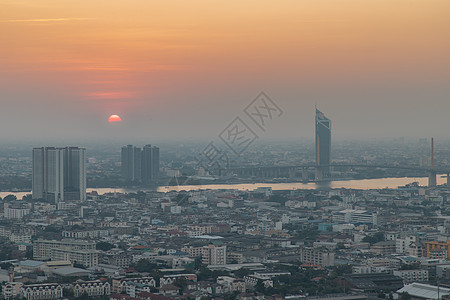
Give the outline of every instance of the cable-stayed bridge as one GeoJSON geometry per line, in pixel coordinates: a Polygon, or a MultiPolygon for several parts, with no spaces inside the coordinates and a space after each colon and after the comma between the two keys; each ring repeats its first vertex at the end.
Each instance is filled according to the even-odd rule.
{"type": "Polygon", "coordinates": [[[358,168],[381,169],[387,169],[408,170],[420,172],[429,177],[429,186],[436,186],[436,174],[447,174],[447,186],[450,184],[450,166],[440,167],[428,167],[408,166],[398,165],[376,164],[373,165],[369,164],[336,164],[322,165],[318,166],[317,164],[301,164],[299,165],[273,166],[257,166],[233,167],[220,170],[220,175],[224,176],[231,175],[236,175],[240,177],[278,178],[282,177],[291,178],[295,178],[298,173],[302,173],[302,180],[308,181],[309,177],[309,170],[313,169],[315,172],[315,177],[318,181],[323,180],[323,175],[322,170],[324,167],[333,169],[344,168],[358,168]]]}

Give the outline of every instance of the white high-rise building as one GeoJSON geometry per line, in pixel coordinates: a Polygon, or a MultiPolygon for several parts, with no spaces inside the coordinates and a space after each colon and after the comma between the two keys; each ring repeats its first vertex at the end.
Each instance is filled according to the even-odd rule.
{"type": "Polygon", "coordinates": [[[67,200],[86,200],[86,167],[85,163],[86,159],[85,149],[76,147],[57,148],[51,147],[33,148],[33,165],[32,188],[32,193],[33,199],[42,199],[52,200],[56,203],[67,200]]]}

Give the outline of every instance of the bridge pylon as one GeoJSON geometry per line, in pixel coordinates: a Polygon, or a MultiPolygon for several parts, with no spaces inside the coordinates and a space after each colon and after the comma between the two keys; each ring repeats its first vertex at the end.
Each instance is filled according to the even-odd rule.
{"type": "Polygon", "coordinates": [[[302,168],[302,179],[303,181],[307,181],[309,179],[308,176],[308,169],[306,168],[302,168]]]}
{"type": "Polygon", "coordinates": [[[288,170],[289,174],[289,178],[294,178],[295,176],[295,168],[289,168],[289,172],[288,170]]]}
{"type": "Polygon", "coordinates": [[[317,166],[315,172],[315,176],[316,180],[320,180],[319,181],[323,179],[323,169],[321,167],[317,166]]]}
{"type": "Polygon", "coordinates": [[[434,139],[432,136],[431,141],[431,169],[429,173],[429,187],[433,187],[436,186],[436,173],[434,170],[434,139]]]}
{"type": "Polygon", "coordinates": [[[429,172],[429,176],[428,185],[430,187],[435,187],[437,182],[436,179],[436,172],[432,170],[429,172]]]}

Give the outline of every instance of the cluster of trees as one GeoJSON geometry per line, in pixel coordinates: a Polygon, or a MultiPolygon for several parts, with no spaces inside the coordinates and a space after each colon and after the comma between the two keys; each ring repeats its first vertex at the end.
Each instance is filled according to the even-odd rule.
{"type": "Polygon", "coordinates": [[[0,177],[0,190],[10,190],[14,189],[23,190],[31,190],[32,183],[31,180],[31,176],[4,176],[0,177]]]}
{"type": "Polygon", "coordinates": [[[101,241],[96,244],[96,249],[98,250],[107,251],[113,249],[111,248],[115,248],[114,244],[113,244],[106,242],[101,241]]]}
{"type": "Polygon", "coordinates": [[[286,226],[286,229],[290,232],[288,233],[292,235],[295,237],[303,240],[307,242],[315,242],[320,233],[317,229],[313,228],[308,228],[299,230],[293,225],[289,225],[291,226],[286,226]]]}
{"type": "Polygon", "coordinates": [[[90,188],[102,188],[115,187],[119,187],[124,186],[123,180],[122,179],[120,175],[111,175],[103,174],[94,176],[88,174],[87,187],[90,188]]]}
{"type": "Polygon", "coordinates": [[[136,263],[131,266],[139,272],[146,272],[151,273],[157,271],[160,267],[156,264],[151,262],[147,259],[141,259],[136,263]]]}
{"type": "Polygon", "coordinates": [[[311,295],[323,295],[344,292],[344,288],[336,284],[336,280],[339,275],[351,273],[351,267],[346,265],[335,267],[330,273],[326,270],[303,269],[299,268],[299,265],[274,265],[273,268],[282,271],[289,271],[292,275],[284,275],[274,278],[274,286],[272,287],[265,288],[261,281],[255,288],[256,291],[267,295],[279,294],[283,296],[291,294],[305,293],[311,295]]]}
{"type": "Polygon", "coordinates": [[[230,274],[229,272],[225,271],[215,270],[213,271],[209,269],[204,265],[202,265],[199,269],[197,275],[198,280],[200,281],[207,280],[211,280],[216,281],[219,276],[229,276],[230,274]]]}
{"type": "Polygon", "coordinates": [[[362,242],[367,242],[371,244],[372,245],[378,242],[383,241],[385,240],[384,233],[385,232],[378,232],[371,236],[367,236],[362,239],[362,242]]]}
{"type": "MultiPolygon", "coordinates": [[[[9,202],[17,200],[17,197],[15,195],[11,194],[8,195],[3,198],[4,203],[5,202],[9,202]]],[[[0,200],[2,200],[1,198],[0,196],[0,200]]]]}
{"type": "Polygon", "coordinates": [[[288,200],[288,198],[282,195],[272,195],[269,199],[270,202],[276,202],[281,204],[281,206],[285,206],[285,204],[288,200]]]}
{"type": "Polygon", "coordinates": [[[1,246],[0,251],[0,261],[8,260],[12,259],[12,249],[9,244],[5,244],[1,246]]]}

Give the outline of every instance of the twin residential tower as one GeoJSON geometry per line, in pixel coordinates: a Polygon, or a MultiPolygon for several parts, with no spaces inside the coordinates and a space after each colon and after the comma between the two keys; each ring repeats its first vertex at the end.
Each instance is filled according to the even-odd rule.
{"type": "Polygon", "coordinates": [[[121,148],[121,170],[122,176],[126,181],[135,182],[150,183],[159,177],[159,148],[151,145],[147,145],[142,148],[131,145],[128,145],[121,148]]]}
{"type": "Polygon", "coordinates": [[[40,148],[34,148],[32,154],[33,164],[32,187],[32,199],[43,199],[56,202],[54,203],[63,202],[69,200],[77,200],[86,201],[86,151],[84,148],[72,147],[59,148],[51,147],[44,147],[40,148]]]}

